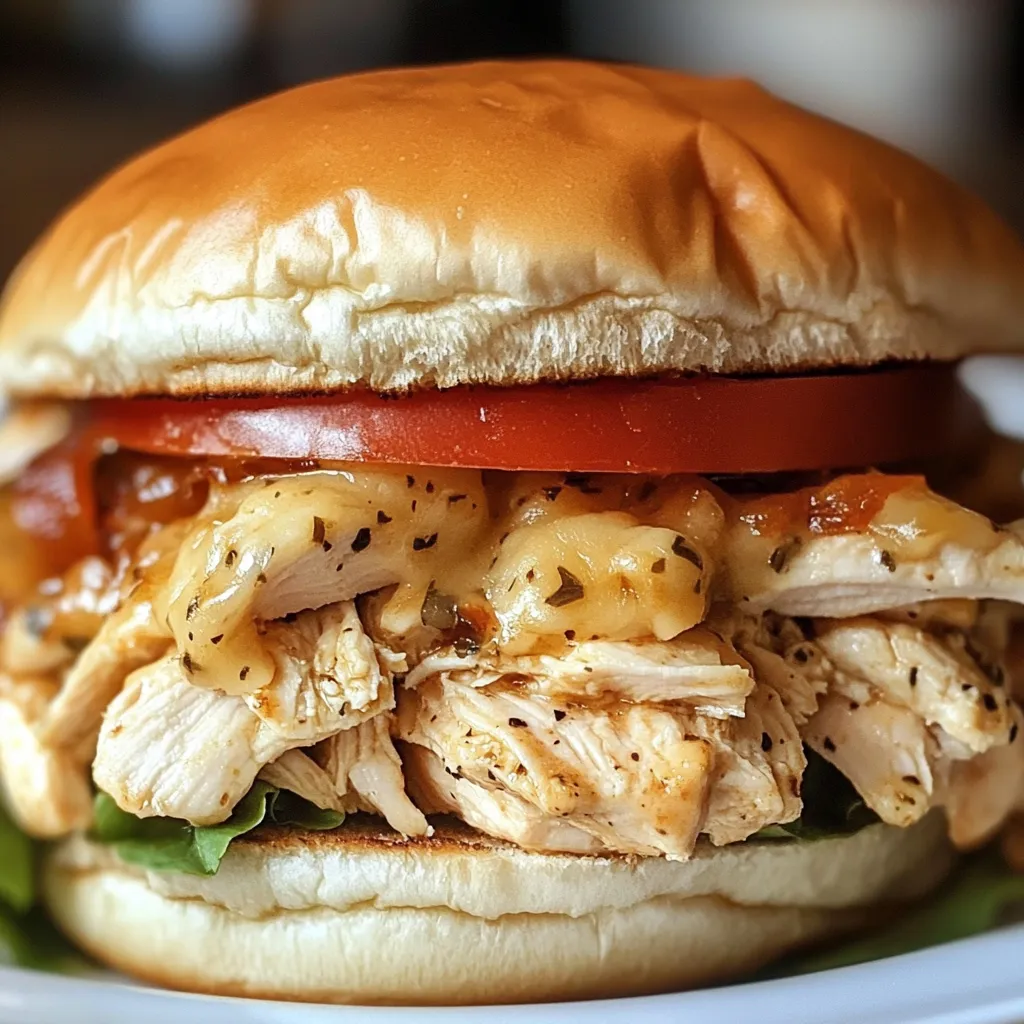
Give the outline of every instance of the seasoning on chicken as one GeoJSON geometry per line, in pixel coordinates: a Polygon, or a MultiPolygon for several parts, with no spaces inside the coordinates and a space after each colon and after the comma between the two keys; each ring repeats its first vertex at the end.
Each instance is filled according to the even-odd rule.
{"type": "Polygon", "coordinates": [[[594,854],[608,849],[597,837],[571,824],[565,819],[548,815],[539,808],[507,790],[474,782],[447,769],[442,759],[423,746],[403,743],[402,755],[409,791],[418,807],[428,814],[452,813],[485,834],[505,839],[527,850],[594,854]]]}
{"type": "MultiPolygon", "coordinates": [[[[619,703],[589,705],[581,695],[566,701],[532,694],[513,683],[476,685],[441,675],[399,694],[399,734],[402,739],[425,747],[441,758],[446,771],[482,786],[507,791],[544,812],[596,837],[609,849],[686,859],[702,830],[718,843],[746,837],[767,824],[791,820],[800,814],[799,780],[804,764],[799,737],[778,696],[769,689],[747,701],[747,717],[724,719],[697,714],[678,706],[619,703]]],[[[504,825],[497,834],[509,836],[513,827],[504,825]]]]}
{"type": "Polygon", "coordinates": [[[937,788],[932,766],[938,755],[938,746],[923,720],[908,708],[884,700],[869,687],[863,685],[851,691],[832,691],[821,699],[819,710],[801,730],[804,741],[816,752],[836,766],[853,785],[869,807],[886,823],[906,827],[919,820],[930,808],[937,788]]]}
{"type": "Polygon", "coordinates": [[[965,649],[962,634],[948,632],[940,637],[910,625],[863,618],[836,622],[822,621],[815,626],[815,642],[839,675],[867,680],[887,698],[909,708],[929,725],[938,728],[976,754],[1007,742],[1012,723],[1009,702],[1001,686],[994,683],[965,649]]]}

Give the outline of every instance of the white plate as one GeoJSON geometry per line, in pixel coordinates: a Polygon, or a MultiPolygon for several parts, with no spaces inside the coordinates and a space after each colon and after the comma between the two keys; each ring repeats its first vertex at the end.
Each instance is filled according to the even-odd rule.
{"type": "Polygon", "coordinates": [[[366,1021],[376,1024],[434,1024],[485,1020],[490,1024],[664,1024],[682,1022],[748,1021],[755,1024],[1008,1024],[1024,1020],[1024,924],[971,939],[874,963],[802,977],[663,996],[599,1002],[491,1008],[372,1008],[311,1006],[182,995],[113,982],[72,979],[19,970],[0,969],[0,1024],[109,1024],[120,1021],[142,1021],[149,1024],[345,1024],[366,1021]]]}

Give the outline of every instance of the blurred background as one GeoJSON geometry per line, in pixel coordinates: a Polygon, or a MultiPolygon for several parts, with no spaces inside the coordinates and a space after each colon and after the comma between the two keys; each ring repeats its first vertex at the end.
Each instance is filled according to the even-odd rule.
{"type": "Polygon", "coordinates": [[[0,282],[50,219],[92,181],[131,154],[225,108],[306,80],[363,68],[498,56],[559,54],[620,59],[711,73],[749,75],[788,97],[910,148],[980,191],[1022,229],[1024,219],[1024,0],[0,0],[0,282]]]}

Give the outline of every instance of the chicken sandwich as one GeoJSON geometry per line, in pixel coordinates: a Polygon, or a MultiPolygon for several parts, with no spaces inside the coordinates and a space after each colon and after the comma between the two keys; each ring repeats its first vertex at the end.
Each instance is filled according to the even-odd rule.
{"type": "Polygon", "coordinates": [[[44,895],[59,926],[103,962],[177,988],[281,998],[393,1003],[498,1002],[652,992],[730,976],[918,899],[942,881],[956,854],[994,836],[1015,806],[1024,776],[1024,743],[1005,663],[1016,607],[1024,601],[1024,525],[1000,526],[968,485],[988,438],[955,373],[961,356],[1024,347],[1024,248],[986,206],[906,154],[786,104],[751,84],[599,64],[535,62],[392,71],[318,82],[231,112],[127,163],[61,216],[13,275],[0,307],[0,386],[14,403],[3,467],[0,674],[0,777],[5,805],[26,833],[50,840],[44,895]]]}

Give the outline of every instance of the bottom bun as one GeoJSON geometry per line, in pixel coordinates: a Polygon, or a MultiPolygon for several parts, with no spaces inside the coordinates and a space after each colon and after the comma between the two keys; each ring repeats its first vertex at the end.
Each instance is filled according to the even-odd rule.
{"type": "Polygon", "coordinates": [[[124,865],[106,848],[77,837],[52,852],[43,877],[46,900],[57,922],[83,949],[118,969],[168,987],[210,993],[314,1001],[379,1004],[477,1004],[605,997],[692,987],[755,969],[793,948],[865,924],[871,908],[908,902],[936,886],[954,862],[941,817],[933,814],[906,831],[878,824],[849,837],[809,842],[752,841],[718,849],[701,844],[691,861],[529,853],[441,819],[432,838],[404,841],[372,819],[356,818],[328,834],[266,829],[235,842],[216,877],[152,873],[124,865]]]}

